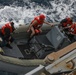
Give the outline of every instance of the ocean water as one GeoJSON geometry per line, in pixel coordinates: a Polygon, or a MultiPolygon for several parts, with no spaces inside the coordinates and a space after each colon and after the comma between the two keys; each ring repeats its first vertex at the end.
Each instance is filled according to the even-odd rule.
{"type": "Polygon", "coordinates": [[[68,17],[72,17],[75,22],[76,20],[76,0],[0,0],[0,22],[6,22],[10,20],[13,20],[16,24],[18,27],[18,23],[21,19],[22,20],[26,23],[30,23],[34,16],[41,14],[39,13],[44,13],[46,16],[46,20],[50,22],[59,22],[64,18],[68,16],[68,17]]]}

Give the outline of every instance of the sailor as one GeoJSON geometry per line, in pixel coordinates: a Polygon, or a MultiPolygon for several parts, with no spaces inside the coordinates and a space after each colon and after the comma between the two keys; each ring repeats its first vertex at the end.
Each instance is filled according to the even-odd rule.
{"type": "Polygon", "coordinates": [[[41,28],[43,24],[43,23],[47,24],[51,26],[53,26],[53,25],[45,21],[45,15],[44,14],[40,14],[40,15],[35,17],[33,21],[32,19],[32,22],[31,22],[27,31],[28,32],[32,31],[31,32],[30,38],[34,37],[33,36],[42,32],[41,28]]]}
{"type": "Polygon", "coordinates": [[[76,36],[76,23],[73,23],[72,25],[68,27],[68,31],[67,34],[71,41],[72,39],[73,41],[75,34],[76,36]]]}
{"type": "Polygon", "coordinates": [[[62,27],[65,27],[72,24],[73,22],[72,18],[68,17],[64,19],[60,22],[60,23],[62,27]]]}
{"type": "Polygon", "coordinates": [[[14,41],[14,40],[12,36],[11,37],[11,33],[15,30],[14,25],[14,23],[12,22],[8,22],[10,23],[6,23],[0,30],[0,37],[2,38],[2,42],[0,42],[0,46],[2,47],[5,46],[11,49],[13,48],[9,45],[14,41]]]}
{"type": "Polygon", "coordinates": [[[70,26],[73,22],[72,18],[68,17],[64,19],[60,22],[60,26],[64,31],[68,31],[68,26],[70,26]]]}

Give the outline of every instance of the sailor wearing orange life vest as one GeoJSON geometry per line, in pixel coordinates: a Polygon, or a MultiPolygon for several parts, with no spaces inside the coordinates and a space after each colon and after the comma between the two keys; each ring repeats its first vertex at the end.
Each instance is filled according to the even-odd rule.
{"type": "Polygon", "coordinates": [[[74,23],[70,26],[69,30],[70,34],[75,35],[76,35],[76,23],[74,23]]]}
{"type": "Polygon", "coordinates": [[[69,28],[67,34],[69,39],[72,41],[72,40],[75,41],[74,37],[76,34],[76,23],[73,23],[72,25],[67,28],[69,28]]]}
{"type": "Polygon", "coordinates": [[[60,26],[58,27],[61,27],[63,31],[67,32],[69,28],[69,25],[70,27],[73,23],[73,22],[72,18],[68,17],[64,19],[60,22],[60,26]]]}
{"type": "MultiPolygon", "coordinates": [[[[6,46],[9,46],[7,47],[12,48],[10,45],[11,42],[13,42],[13,38],[11,37],[11,33],[15,30],[14,25],[14,23],[12,22],[8,23],[6,23],[0,30],[0,37],[2,37],[4,43],[6,42],[4,42],[5,40],[7,42],[6,46]]],[[[1,44],[1,46],[2,46],[2,45],[1,44]]]]}
{"type": "Polygon", "coordinates": [[[11,22],[6,24],[1,28],[1,31],[4,36],[5,34],[5,29],[8,28],[11,34],[14,30],[14,26],[12,25],[15,23],[11,22]]]}
{"type": "Polygon", "coordinates": [[[73,22],[73,21],[70,17],[66,17],[68,18],[63,19],[60,23],[62,27],[66,27],[72,24],[73,22]]]}
{"type": "Polygon", "coordinates": [[[47,24],[51,26],[54,26],[49,23],[45,21],[45,15],[44,14],[40,14],[40,15],[35,17],[33,21],[31,23],[27,31],[27,32],[32,31],[31,36],[30,34],[30,39],[33,35],[41,33],[42,32],[41,28],[43,24],[43,23],[47,24]]]}

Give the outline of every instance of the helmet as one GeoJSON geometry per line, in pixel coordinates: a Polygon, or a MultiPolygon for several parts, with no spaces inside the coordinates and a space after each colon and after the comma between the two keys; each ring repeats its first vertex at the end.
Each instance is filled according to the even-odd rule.
{"type": "Polygon", "coordinates": [[[11,24],[12,27],[14,24],[14,22],[10,22],[11,24]]]}
{"type": "Polygon", "coordinates": [[[40,14],[39,17],[41,19],[45,19],[45,15],[44,14],[40,14]]]}

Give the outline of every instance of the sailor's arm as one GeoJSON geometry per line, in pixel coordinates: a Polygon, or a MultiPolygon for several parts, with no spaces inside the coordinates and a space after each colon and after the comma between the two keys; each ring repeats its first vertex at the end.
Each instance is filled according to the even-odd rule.
{"type": "Polygon", "coordinates": [[[28,29],[27,32],[29,32],[32,26],[36,24],[36,21],[34,21],[34,22],[30,24],[28,29]]]}
{"type": "Polygon", "coordinates": [[[44,21],[44,23],[51,26],[52,28],[53,24],[45,21],[44,21]]]}
{"type": "Polygon", "coordinates": [[[29,32],[31,27],[32,27],[32,24],[30,24],[28,29],[27,32],[29,32]]]}
{"type": "Polygon", "coordinates": [[[66,23],[67,21],[68,20],[65,19],[61,20],[60,24],[66,23]]]}
{"type": "Polygon", "coordinates": [[[76,34],[75,34],[71,32],[70,33],[70,34],[76,36],[76,34]]]}
{"type": "Polygon", "coordinates": [[[68,27],[63,27],[63,30],[66,29],[70,28],[72,26],[66,26],[68,27]]]}

